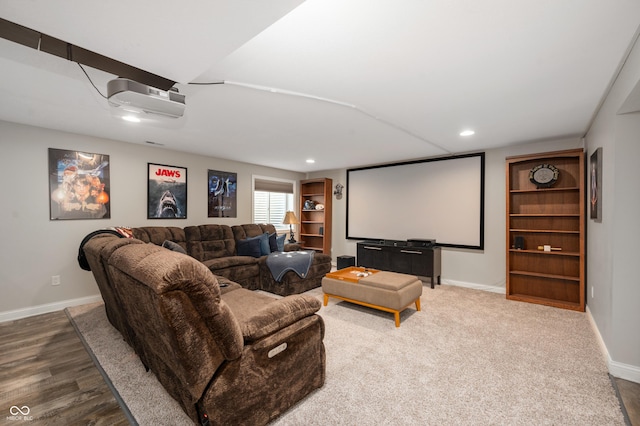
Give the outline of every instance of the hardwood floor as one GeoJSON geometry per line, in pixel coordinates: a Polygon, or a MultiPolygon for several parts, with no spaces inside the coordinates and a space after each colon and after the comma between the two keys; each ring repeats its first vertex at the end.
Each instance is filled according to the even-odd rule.
{"type": "MultiPolygon", "coordinates": [[[[88,354],[65,313],[59,311],[13,321],[0,323],[0,425],[28,424],[33,425],[129,425],[130,422],[88,354]],[[19,410],[33,418],[26,424],[19,410]]],[[[632,426],[640,426],[640,384],[620,379],[613,379],[632,426]]]]}
{"type": "Polygon", "coordinates": [[[0,424],[93,425],[130,425],[129,421],[84,347],[75,330],[64,312],[59,311],[13,321],[0,323],[0,424]]]}
{"type": "Polygon", "coordinates": [[[640,384],[617,378],[614,379],[614,380],[621,400],[626,412],[631,425],[634,426],[640,426],[640,384]]]}

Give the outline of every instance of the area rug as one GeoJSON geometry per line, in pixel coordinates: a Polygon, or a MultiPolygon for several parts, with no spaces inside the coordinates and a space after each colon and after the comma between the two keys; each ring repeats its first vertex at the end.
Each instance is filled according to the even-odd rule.
{"type": "MultiPolygon", "coordinates": [[[[425,286],[421,300],[422,311],[418,312],[411,307],[401,314],[401,327],[395,328],[392,314],[333,300],[319,312],[326,324],[325,344],[327,356],[326,382],[322,388],[314,392],[273,422],[274,425],[482,425],[501,424],[624,425],[625,421],[594,332],[586,314],[538,305],[505,300],[504,295],[442,284],[433,290],[425,286]]],[[[137,357],[107,320],[102,303],[68,308],[68,314],[81,336],[135,420],[141,425],[186,425],[191,423],[179,406],[163,389],[153,374],[146,371],[137,357]]],[[[322,298],[321,289],[314,289],[307,293],[322,298]]]]}

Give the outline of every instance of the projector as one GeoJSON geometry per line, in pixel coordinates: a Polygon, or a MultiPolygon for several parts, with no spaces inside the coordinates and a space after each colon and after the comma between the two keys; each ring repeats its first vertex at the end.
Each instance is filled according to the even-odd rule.
{"type": "Polygon", "coordinates": [[[124,78],[118,78],[108,82],[107,87],[107,95],[109,103],[114,107],[135,113],[140,113],[153,114],[173,118],[178,118],[183,116],[185,108],[185,95],[180,94],[176,91],[170,90],[166,91],[143,84],[124,78]]]}

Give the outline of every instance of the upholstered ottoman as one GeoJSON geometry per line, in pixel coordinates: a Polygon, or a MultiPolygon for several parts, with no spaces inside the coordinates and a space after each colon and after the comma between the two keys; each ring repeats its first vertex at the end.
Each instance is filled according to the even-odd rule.
{"type": "Polygon", "coordinates": [[[396,327],[400,327],[400,312],[415,303],[416,310],[420,312],[420,297],[422,293],[422,283],[416,276],[384,271],[380,271],[369,274],[356,274],[354,278],[347,277],[345,273],[333,275],[329,274],[322,279],[322,287],[324,294],[324,307],[328,304],[329,297],[335,298],[387,312],[394,313],[396,327]],[[361,277],[357,275],[368,275],[361,277]]]}

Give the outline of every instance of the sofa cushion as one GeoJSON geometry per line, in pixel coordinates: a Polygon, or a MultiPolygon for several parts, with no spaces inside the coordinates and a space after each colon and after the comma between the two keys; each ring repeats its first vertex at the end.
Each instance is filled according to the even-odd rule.
{"type": "Polygon", "coordinates": [[[178,244],[184,249],[186,249],[186,243],[185,232],[182,228],[169,226],[168,227],[156,226],[148,226],[146,227],[139,227],[131,229],[134,238],[142,241],[146,243],[152,243],[161,246],[164,241],[168,240],[178,244]]]}
{"type": "Polygon", "coordinates": [[[236,241],[230,227],[226,225],[207,224],[196,226],[188,226],[184,228],[186,243],[187,253],[191,256],[202,262],[213,259],[232,256],[236,256],[236,241]]]}
{"type": "Polygon", "coordinates": [[[261,245],[261,237],[256,237],[237,241],[237,250],[238,256],[249,256],[257,258],[262,255],[261,245]]]}
{"type": "Polygon", "coordinates": [[[285,242],[286,234],[282,234],[282,235],[276,237],[277,250],[275,251],[279,251],[281,252],[285,251],[285,242]]]}
{"type": "Polygon", "coordinates": [[[259,258],[248,256],[231,256],[212,259],[202,262],[213,274],[224,277],[234,282],[238,283],[244,287],[251,290],[259,289],[261,285],[260,281],[259,258]]]}
{"type": "Polygon", "coordinates": [[[232,232],[234,237],[236,241],[243,239],[254,237],[267,233],[269,234],[276,233],[275,227],[271,224],[245,224],[243,225],[235,225],[231,226],[232,232]]]}
{"type": "Polygon", "coordinates": [[[298,295],[281,298],[274,298],[273,296],[241,289],[224,295],[223,299],[240,325],[245,343],[250,343],[268,335],[318,311],[321,307],[321,300],[309,295],[298,295]]]}

